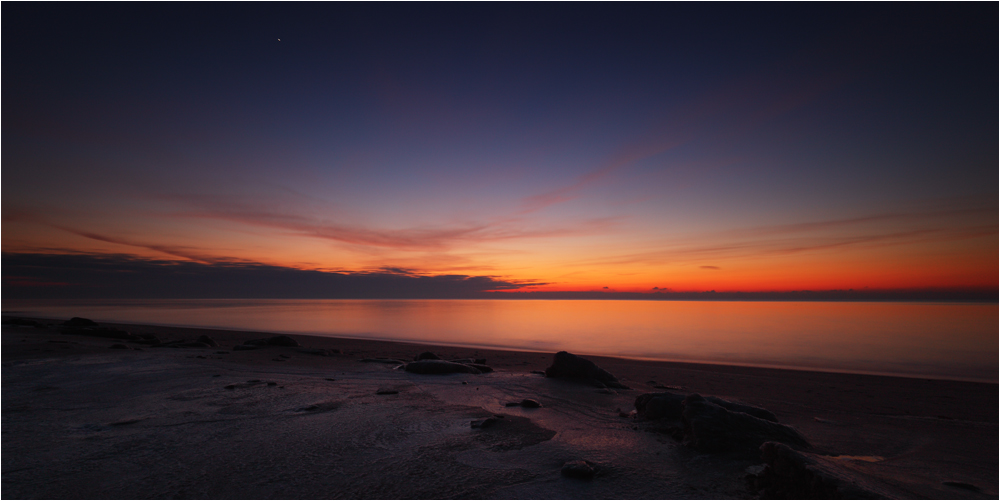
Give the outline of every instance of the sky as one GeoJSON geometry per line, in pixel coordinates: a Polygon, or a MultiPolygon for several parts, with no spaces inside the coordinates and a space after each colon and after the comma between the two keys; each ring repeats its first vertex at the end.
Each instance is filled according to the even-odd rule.
{"type": "Polygon", "coordinates": [[[231,296],[238,290],[283,297],[365,296],[364,291],[394,289],[400,296],[462,296],[485,291],[600,291],[628,293],[832,290],[998,290],[998,7],[997,3],[295,3],[3,3],[2,234],[4,296],[197,295],[231,296]]]}

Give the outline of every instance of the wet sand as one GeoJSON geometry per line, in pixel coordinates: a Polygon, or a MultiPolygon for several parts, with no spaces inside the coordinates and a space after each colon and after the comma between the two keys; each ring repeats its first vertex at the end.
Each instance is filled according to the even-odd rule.
{"type": "Polygon", "coordinates": [[[387,498],[625,499],[754,498],[745,480],[747,469],[763,463],[758,456],[737,453],[709,454],[692,450],[644,421],[619,415],[633,410],[636,395],[664,390],[717,396],[766,408],[813,443],[812,453],[824,456],[875,497],[977,499],[998,498],[998,387],[994,384],[588,357],[629,386],[630,390],[608,390],[537,375],[552,362],[552,354],[463,348],[292,335],[303,346],[234,351],[233,346],[274,334],[200,329],[117,325],[133,333],[150,333],[165,341],[211,336],[220,348],[158,348],[124,341],[128,349],[110,349],[118,340],[62,333],[57,328],[2,326],[2,486],[4,498],[185,498],[240,499],[387,498]],[[360,361],[366,358],[412,359],[427,350],[446,358],[484,358],[495,371],[487,374],[418,375],[394,369],[395,365],[360,361]],[[598,466],[597,477],[587,481],[560,475],[562,465],[582,459],[598,466]],[[496,427],[473,429],[470,422],[499,414],[496,427]],[[541,409],[504,406],[526,397],[542,402],[541,409]],[[340,350],[325,357],[312,352],[316,349],[340,350]]]}

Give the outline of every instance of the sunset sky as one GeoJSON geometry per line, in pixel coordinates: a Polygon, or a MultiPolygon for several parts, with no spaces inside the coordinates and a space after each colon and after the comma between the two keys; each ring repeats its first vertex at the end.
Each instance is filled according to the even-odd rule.
{"type": "Polygon", "coordinates": [[[335,272],[340,276],[462,281],[470,290],[617,291],[770,291],[846,289],[998,289],[998,4],[990,2],[954,4],[558,3],[554,4],[197,3],[3,4],[2,241],[5,294],[63,287],[142,268],[260,282],[282,273],[335,272]]]}

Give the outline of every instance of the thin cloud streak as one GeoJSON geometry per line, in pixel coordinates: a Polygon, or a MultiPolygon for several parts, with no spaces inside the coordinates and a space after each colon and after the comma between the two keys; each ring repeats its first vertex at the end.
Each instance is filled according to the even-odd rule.
{"type": "Polygon", "coordinates": [[[797,254],[847,248],[872,248],[941,242],[951,242],[997,235],[997,226],[989,224],[967,224],[963,226],[953,224],[955,216],[972,214],[991,215],[987,208],[973,207],[932,212],[900,213],[734,230],[688,238],[688,243],[676,242],[661,245],[658,250],[577,262],[573,265],[589,267],[611,265],[684,263],[714,259],[750,259],[759,257],[797,254]],[[873,224],[891,224],[892,230],[866,228],[873,224]],[[707,245],[698,242],[721,242],[716,245],[707,245]],[[908,224],[919,227],[905,228],[908,224]]]}

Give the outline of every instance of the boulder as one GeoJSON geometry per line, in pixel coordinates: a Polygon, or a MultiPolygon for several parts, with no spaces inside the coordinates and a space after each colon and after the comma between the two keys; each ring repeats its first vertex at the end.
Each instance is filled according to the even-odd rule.
{"type": "Polygon", "coordinates": [[[285,335],[281,335],[272,337],[245,341],[243,344],[257,346],[271,346],[294,347],[300,347],[299,343],[290,337],[285,335]]]}
{"type": "Polygon", "coordinates": [[[414,358],[415,361],[428,360],[440,360],[441,358],[437,355],[429,351],[426,351],[421,353],[414,358]]]}
{"type": "Polygon", "coordinates": [[[466,365],[478,369],[482,373],[489,373],[493,372],[493,368],[483,364],[473,363],[466,363],[462,365],[466,365]]]}
{"type": "Polygon", "coordinates": [[[531,399],[524,399],[520,402],[520,406],[524,408],[540,408],[543,406],[537,400],[531,399]]]}
{"type": "Polygon", "coordinates": [[[583,479],[591,479],[596,475],[596,470],[593,463],[582,460],[566,462],[561,469],[561,474],[567,477],[583,479]]]}
{"type": "Polygon", "coordinates": [[[491,427],[497,423],[497,417],[488,417],[486,418],[472,421],[469,425],[473,428],[487,428],[491,427]]]}
{"type": "Polygon", "coordinates": [[[370,363],[378,363],[393,364],[400,365],[408,363],[402,360],[397,359],[385,358],[365,358],[360,360],[361,362],[370,363]]]}
{"type": "Polygon", "coordinates": [[[810,447],[806,439],[793,428],[771,421],[759,418],[743,412],[733,411],[709,401],[696,393],[684,398],[682,415],[683,431],[683,440],[685,444],[704,452],[745,451],[758,449],[764,442],[774,441],[802,447],[810,447]]]}
{"type": "Polygon", "coordinates": [[[424,360],[407,363],[403,368],[408,372],[422,374],[449,374],[456,373],[479,374],[483,373],[478,369],[470,365],[457,363],[441,360],[424,360]]]}
{"type": "MultiPolygon", "coordinates": [[[[635,405],[637,413],[643,418],[656,420],[660,419],[681,420],[683,410],[683,402],[686,396],[682,394],[670,392],[662,392],[660,393],[648,393],[640,395],[636,398],[635,405]]],[[[762,408],[740,403],[728,401],[714,396],[702,397],[707,401],[731,411],[745,413],[758,418],[773,422],[778,422],[776,416],[768,410],[762,408]]]]}
{"type": "Polygon", "coordinates": [[[210,337],[206,335],[201,335],[203,336],[198,337],[197,341],[205,344],[210,347],[218,347],[219,345],[215,340],[210,337]]]}
{"type": "Polygon", "coordinates": [[[624,389],[629,389],[624,384],[620,383],[618,379],[610,373],[600,368],[591,361],[564,351],[555,354],[552,365],[545,370],[546,377],[575,379],[600,387],[606,387],[624,389]]]}
{"type": "Polygon", "coordinates": [[[778,419],[774,414],[767,410],[762,408],[740,403],[728,401],[714,396],[708,396],[704,399],[734,412],[740,412],[748,414],[758,418],[777,423],[778,419]]]}
{"type": "Polygon", "coordinates": [[[746,480],[751,491],[755,492],[763,499],[889,499],[898,497],[891,492],[884,491],[884,487],[868,478],[840,465],[835,458],[795,450],[786,444],[775,442],[765,442],[760,446],[761,456],[766,464],[747,475],[746,480]]]}
{"type": "Polygon", "coordinates": [[[22,318],[13,318],[2,321],[4,324],[8,324],[18,326],[29,327],[42,328],[46,326],[36,321],[22,318]]]}
{"type": "Polygon", "coordinates": [[[648,419],[662,419],[681,420],[683,409],[683,402],[686,396],[681,394],[666,392],[660,393],[648,393],[640,395],[636,398],[635,405],[638,416],[648,419]]]}
{"type": "Polygon", "coordinates": [[[78,317],[74,317],[69,320],[62,323],[63,326],[70,327],[96,327],[99,325],[97,323],[89,319],[78,317]]]}

